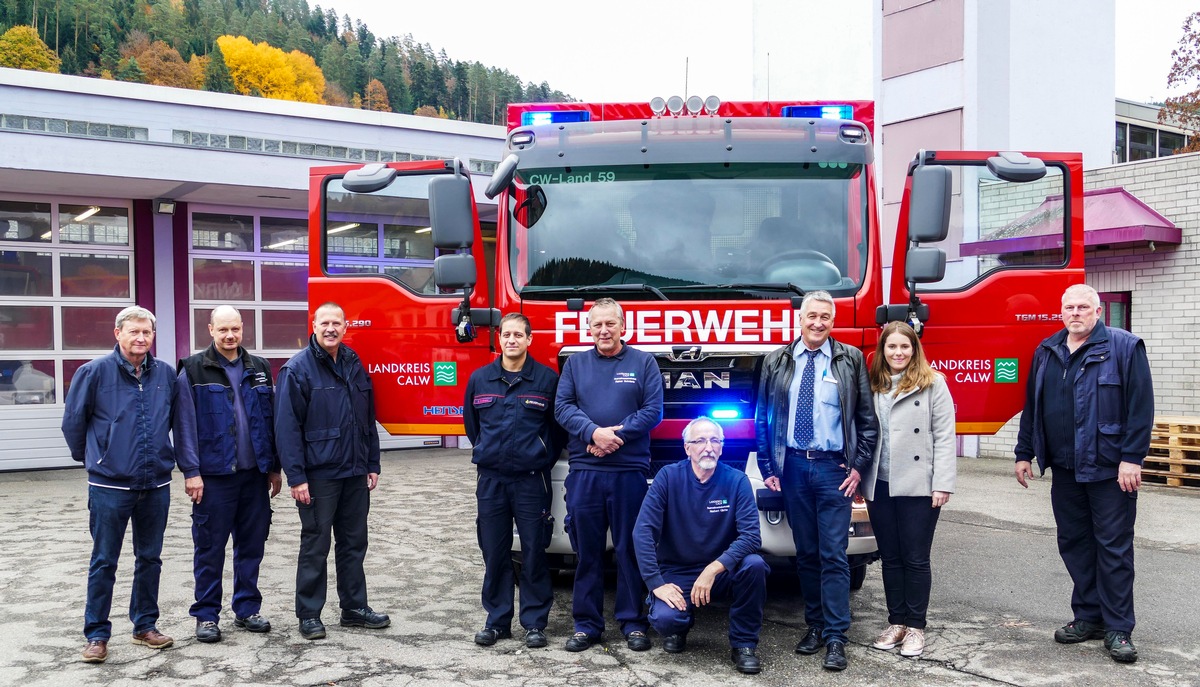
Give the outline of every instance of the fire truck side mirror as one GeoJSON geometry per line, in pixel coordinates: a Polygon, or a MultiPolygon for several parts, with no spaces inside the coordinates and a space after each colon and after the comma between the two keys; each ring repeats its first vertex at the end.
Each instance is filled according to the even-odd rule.
{"type": "Polygon", "coordinates": [[[342,179],[342,186],[345,190],[355,193],[372,193],[380,190],[390,185],[396,176],[397,171],[381,163],[369,163],[360,168],[347,172],[342,179]]]}
{"type": "Polygon", "coordinates": [[[476,265],[474,256],[466,253],[456,253],[436,257],[434,261],[434,281],[437,287],[444,289],[461,290],[468,290],[474,287],[476,278],[476,265]]]}
{"type": "Polygon", "coordinates": [[[1033,181],[1043,178],[1046,173],[1045,163],[1041,159],[1029,157],[1019,152],[1001,152],[997,156],[989,158],[987,162],[987,170],[1000,179],[1012,182],[1026,182],[1033,181]]]}
{"type": "Polygon", "coordinates": [[[485,189],[484,194],[489,199],[493,199],[508,187],[512,183],[519,160],[518,155],[511,154],[498,164],[485,189]]]}
{"type": "Polygon", "coordinates": [[[470,249],[473,243],[474,233],[474,222],[472,214],[472,199],[470,181],[465,175],[441,175],[430,179],[428,187],[431,236],[435,248],[446,250],[470,249]]]}
{"type": "Polygon", "coordinates": [[[943,241],[948,235],[951,205],[952,183],[950,168],[938,165],[921,165],[913,168],[909,200],[908,239],[920,243],[943,241]]]}
{"type": "Polygon", "coordinates": [[[940,281],[944,278],[946,265],[946,254],[942,249],[927,247],[914,247],[909,250],[906,257],[905,274],[907,280],[914,283],[932,283],[940,281]]]}

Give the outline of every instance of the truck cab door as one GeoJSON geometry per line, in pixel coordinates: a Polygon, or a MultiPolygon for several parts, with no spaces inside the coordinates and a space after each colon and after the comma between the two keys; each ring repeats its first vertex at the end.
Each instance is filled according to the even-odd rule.
{"type": "Polygon", "coordinates": [[[902,202],[891,277],[890,305],[880,309],[878,321],[909,319],[920,328],[923,348],[932,366],[944,373],[955,402],[959,434],[993,434],[1023,408],[1026,378],[1036,346],[1061,328],[1061,296],[1067,287],[1084,281],[1083,169],[1080,154],[1067,154],[922,151],[910,166],[902,202]]]}
{"type": "Polygon", "coordinates": [[[309,286],[310,312],[328,301],[341,305],[349,324],[344,342],[358,353],[373,381],[377,420],[393,435],[451,435],[463,433],[462,407],[467,379],[473,370],[492,361],[489,298],[483,259],[474,260],[471,252],[483,246],[469,178],[459,161],[427,161],[314,168],[310,175],[309,286]],[[439,287],[435,275],[442,258],[450,257],[457,284],[439,287]],[[476,315],[465,332],[460,326],[463,312],[476,315]],[[448,239],[433,228],[439,224],[454,229],[448,239]]]}

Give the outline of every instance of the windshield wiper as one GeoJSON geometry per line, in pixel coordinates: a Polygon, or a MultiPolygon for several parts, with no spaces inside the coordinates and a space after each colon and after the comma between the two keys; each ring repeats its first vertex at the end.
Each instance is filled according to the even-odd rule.
{"type": "Polygon", "coordinates": [[[793,283],[772,283],[739,283],[705,284],[665,286],[660,288],[664,291],[685,290],[689,291],[734,290],[756,290],[767,291],[790,292],[802,298],[806,293],[793,283]]]}
{"type": "Polygon", "coordinates": [[[637,291],[650,293],[654,295],[660,300],[667,301],[671,300],[658,288],[644,283],[627,283],[623,284],[602,284],[572,287],[550,287],[546,288],[536,287],[525,287],[521,292],[521,296],[538,294],[600,292],[623,291],[637,291]]]}

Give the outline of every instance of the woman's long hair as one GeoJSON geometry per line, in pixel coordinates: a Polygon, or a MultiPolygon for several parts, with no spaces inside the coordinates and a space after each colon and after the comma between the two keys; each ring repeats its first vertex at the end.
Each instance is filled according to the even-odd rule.
{"type": "Polygon", "coordinates": [[[926,359],[919,339],[912,327],[903,322],[894,321],[887,324],[881,332],[875,353],[869,368],[870,381],[872,392],[885,393],[892,390],[891,369],[887,362],[885,351],[886,340],[893,334],[901,334],[909,340],[913,350],[911,357],[897,384],[897,394],[925,388],[933,384],[940,374],[930,366],[926,359]]]}

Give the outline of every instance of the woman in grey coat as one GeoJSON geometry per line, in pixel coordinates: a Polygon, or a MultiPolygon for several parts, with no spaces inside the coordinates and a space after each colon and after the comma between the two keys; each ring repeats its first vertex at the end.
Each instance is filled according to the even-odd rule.
{"type": "Polygon", "coordinates": [[[903,656],[920,657],[925,645],[926,616],[931,588],[930,551],[941,506],[947,503],[954,488],[956,473],[956,446],[954,404],[943,376],[928,364],[915,331],[903,322],[891,322],[883,329],[869,372],[876,410],[880,425],[880,440],[876,447],[876,458],[861,484],[880,554],[889,625],[872,646],[887,651],[899,645],[903,656]]]}

